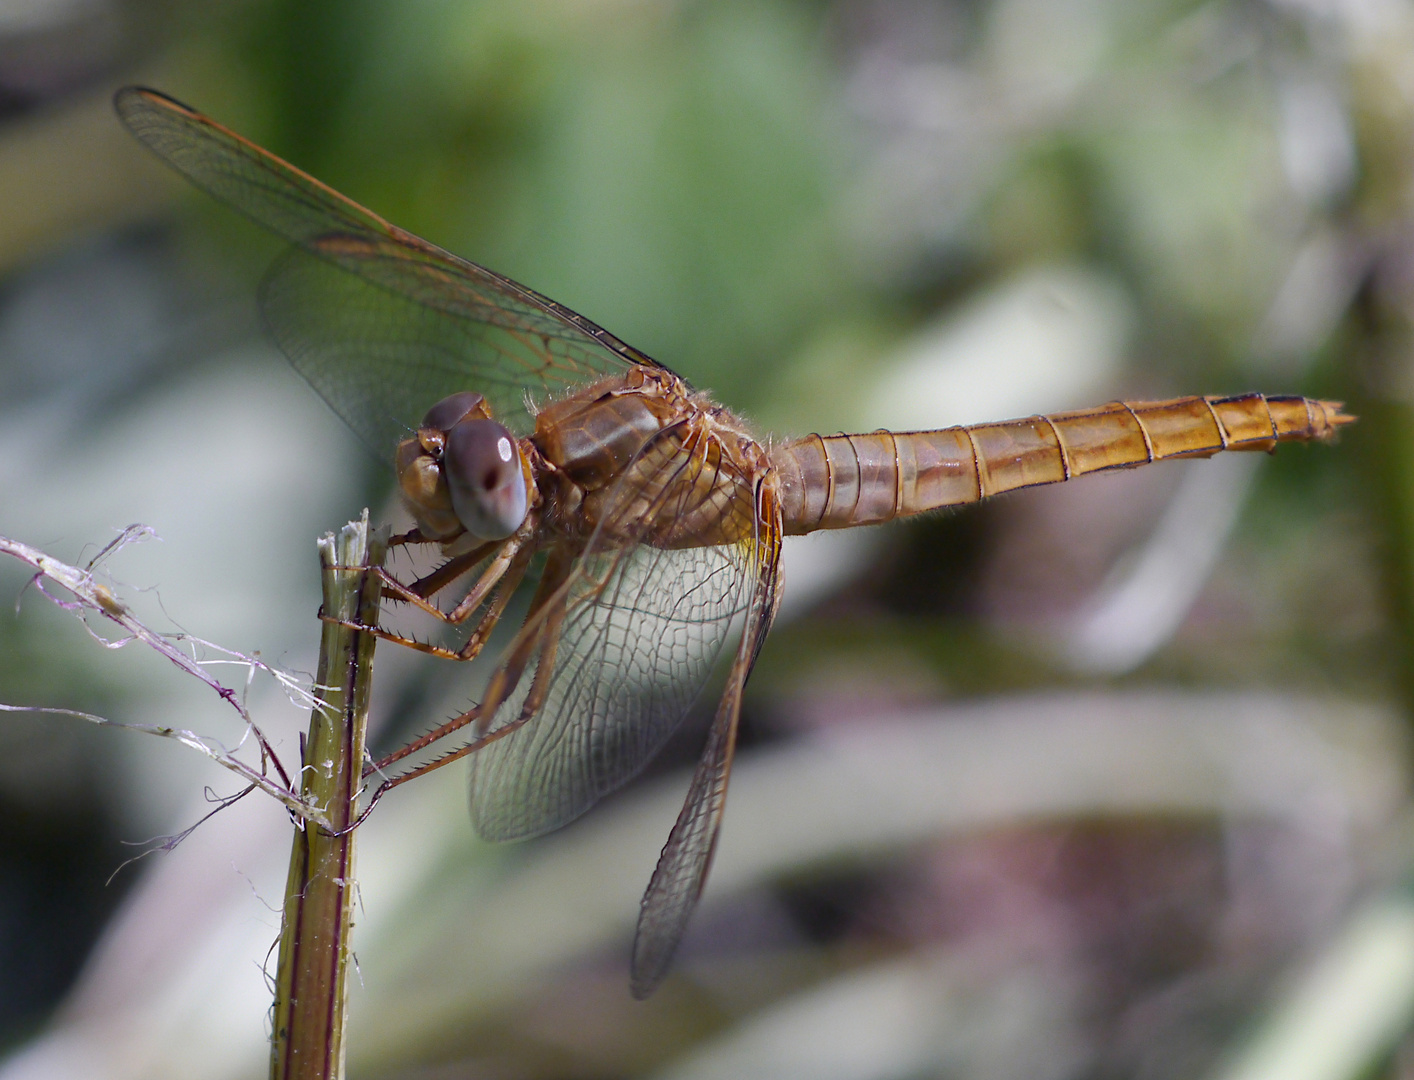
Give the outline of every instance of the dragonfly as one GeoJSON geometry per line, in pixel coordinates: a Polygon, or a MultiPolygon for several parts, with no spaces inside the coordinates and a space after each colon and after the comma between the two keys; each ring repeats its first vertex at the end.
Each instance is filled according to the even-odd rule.
{"type": "Polygon", "coordinates": [[[260,285],[259,304],[268,330],[297,370],[373,451],[389,459],[415,527],[390,542],[433,549],[444,561],[414,582],[381,570],[383,594],[469,632],[458,649],[413,639],[380,626],[363,628],[412,649],[463,662],[478,658],[523,584],[531,595],[521,623],[492,665],[480,702],[365,768],[371,806],[389,789],[463,757],[471,757],[471,815],[478,835],[496,841],[526,839],[560,828],[637,774],[676,730],[728,651],[729,671],[686,796],[642,899],[631,956],[631,991],[646,998],[664,978],[704,886],[720,831],[745,687],[780,602],[783,537],[888,522],[1020,489],[1172,458],[1206,458],[1220,451],[1272,451],[1280,441],[1329,441],[1351,419],[1339,402],[1258,394],[1115,402],[1084,410],[928,431],[842,434],[768,440],[668,368],[558,302],[404,231],[203,114],[153,89],[127,86],[114,96],[119,118],[136,137],[188,180],[291,243],[260,285]]]}

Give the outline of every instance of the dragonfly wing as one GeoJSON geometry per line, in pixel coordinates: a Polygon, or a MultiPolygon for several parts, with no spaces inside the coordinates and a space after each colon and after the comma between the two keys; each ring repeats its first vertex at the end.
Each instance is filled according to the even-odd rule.
{"type": "Polygon", "coordinates": [[[544,399],[604,373],[576,357],[578,344],[512,329],[424,299],[439,286],[454,297],[462,292],[454,282],[439,280],[440,268],[400,260],[399,249],[387,244],[381,270],[403,287],[384,287],[372,273],[347,273],[338,265],[294,247],[274,263],[261,286],[260,307],[269,332],[296,369],[377,454],[385,458],[397,441],[417,427],[430,404],[468,388],[485,395],[496,417],[520,435],[534,429],[527,396],[544,399]]]}
{"type": "MultiPolygon", "coordinates": [[[[332,341],[348,341],[373,318],[385,335],[426,331],[427,323],[405,317],[407,303],[429,307],[446,318],[466,322],[467,349],[442,358],[453,390],[474,389],[512,385],[521,389],[491,401],[511,428],[528,431],[523,390],[552,393],[637,364],[658,365],[589,320],[533,291],[402,230],[279,158],[179,102],[146,88],[126,87],[114,97],[121,121],[147,146],[196,185],[326,263],[353,274],[402,301],[375,300],[375,315],[333,309],[302,327],[306,334],[329,334],[331,339],[311,341],[303,374],[339,410],[336,399],[348,397],[345,383],[372,385],[378,394],[396,390],[407,372],[395,358],[371,357],[392,366],[369,368],[370,355],[356,352],[343,362],[309,363],[308,357],[322,351],[333,356],[332,341]],[[518,337],[525,348],[476,347],[479,334],[518,337]]],[[[264,303],[286,309],[295,301],[279,296],[283,286],[308,287],[312,271],[297,269],[297,259],[275,268],[263,289],[264,303]]],[[[381,453],[389,451],[381,429],[355,427],[381,453]]],[[[414,427],[434,396],[402,420],[414,427]]],[[[414,353],[423,348],[420,341],[404,339],[414,353]]]]}
{"type": "Polygon", "coordinates": [[[648,997],[666,974],[705,884],[719,833],[733,758],[744,686],[770,626],[779,598],[778,582],[781,535],[780,509],[764,490],[757,493],[759,532],[751,552],[755,581],[754,593],[738,650],[703,753],[693,775],[686,800],[667,841],[641,903],[631,962],[631,989],[636,998],[648,997]]]}
{"type": "MultiPolygon", "coordinates": [[[[508,840],[535,836],[564,825],[639,772],[675,730],[703,688],[734,622],[739,622],[750,604],[752,555],[748,544],[674,548],[591,541],[567,587],[566,607],[551,681],[542,710],[527,725],[473,754],[470,809],[477,833],[487,839],[508,840]]],[[[604,534],[648,536],[658,524],[692,512],[688,501],[707,497],[693,478],[724,467],[720,460],[668,451],[643,483],[642,470],[617,500],[623,520],[611,520],[604,534]]],[[[529,679],[498,713],[495,726],[516,721],[525,698],[529,679]]],[[[751,480],[742,477],[739,500],[751,512],[751,480]]],[[[659,449],[670,450],[670,438],[659,449]]]]}
{"type": "MultiPolygon", "coordinates": [[[[542,710],[529,724],[472,755],[471,812],[474,828],[482,838],[501,841],[533,837],[565,825],[639,772],[671,735],[699,695],[746,600],[744,565],[734,550],[714,547],[666,551],[640,545],[618,556],[588,556],[571,589],[551,687],[542,710]]],[[[525,696],[524,686],[499,714],[508,720],[518,715],[525,696]]]]}

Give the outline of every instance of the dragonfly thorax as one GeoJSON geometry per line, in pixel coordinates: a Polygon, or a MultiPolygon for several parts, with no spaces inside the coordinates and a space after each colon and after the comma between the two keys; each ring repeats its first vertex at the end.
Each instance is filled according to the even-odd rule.
{"type": "Polygon", "coordinates": [[[636,367],[620,377],[604,381],[541,409],[531,441],[558,484],[542,481],[541,491],[548,502],[546,520],[552,529],[574,536],[602,526],[619,542],[637,541],[664,548],[709,546],[736,542],[751,534],[751,502],[740,497],[767,468],[764,452],[735,417],[692,390],[681,379],[664,370],[636,367]]]}
{"type": "Polygon", "coordinates": [[[671,424],[682,422],[685,413],[681,405],[688,397],[678,379],[637,368],[621,378],[605,381],[544,407],[537,415],[534,442],[546,462],[585,493],[595,492],[613,481],[640,456],[646,444],[671,424]]]}

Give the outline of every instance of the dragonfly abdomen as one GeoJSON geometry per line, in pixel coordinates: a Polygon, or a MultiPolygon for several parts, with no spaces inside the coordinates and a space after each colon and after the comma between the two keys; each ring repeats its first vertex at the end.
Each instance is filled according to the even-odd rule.
{"type": "Polygon", "coordinates": [[[1156,402],[1115,402],[1092,409],[978,425],[919,432],[808,436],[773,447],[770,459],[780,479],[786,534],[878,523],[1021,488],[1063,481],[1092,472],[1132,467],[1167,458],[1206,457],[1223,450],[1273,450],[1278,442],[1325,440],[1350,419],[1337,403],[1299,397],[1251,394],[1234,397],[1189,397],[1156,402]]]}

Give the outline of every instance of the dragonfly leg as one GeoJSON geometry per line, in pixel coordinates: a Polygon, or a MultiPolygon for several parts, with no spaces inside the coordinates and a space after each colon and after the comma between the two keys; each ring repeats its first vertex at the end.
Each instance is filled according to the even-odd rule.
{"type": "MultiPolygon", "coordinates": [[[[377,573],[381,586],[383,599],[407,603],[426,613],[445,622],[451,622],[449,615],[415,591],[420,581],[410,586],[403,583],[390,573],[380,568],[377,573]]],[[[459,572],[464,572],[469,567],[462,567],[459,572]]]]}
{"type": "Polygon", "coordinates": [[[503,543],[474,586],[451,612],[444,612],[418,593],[430,594],[444,587],[482,559],[493,545],[487,545],[455,558],[409,587],[381,569],[378,573],[386,595],[390,592],[445,623],[460,626],[484,603],[489,592],[501,585],[496,597],[463,647],[455,650],[425,642],[376,626],[365,626],[321,615],[322,620],[374,634],[381,639],[444,659],[469,660],[478,655],[524,575],[531,557],[530,530],[523,529],[503,543]]]}
{"type": "MultiPolygon", "coordinates": [[[[510,734],[528,722],[540,711],[551,684],[560,631],[565,611],[565,604],[560,600],[551,616],[533,637],[540,642],[540,657],[530,691],[517,718],[480,735],[468,743],[434,760],[383,781],[376,790],[358,820],[362,821],[381,796],[393,788],[468,755],[510,734]]],[[[495,699],[491,698],[424,738],[427,745],[458,727],[470,723],[479,723],[494,712],[514,690],[524,670],[524,661],[495,699]],[[486,709],[494,701],[495,707],[486,709]]],[[[393,754],[374,765],[370,771],[378,771],[399,758],[393,754]]],[[[404,748],[407,753],[414,753],[417,749],[404,748]]]]}
{"type": "Polygon", "coordinates": [[[470,661],[477,657],[502,617],[506,608],[524,577],[529,565],[532,553],[527,546],[520,552],[503,577],[494,597],[478,623],[457,655],[457,660],[470,661]]]}
{"type": "Polygon", "coordinates": [[[470,661],[477,657],[495,628],[524,576],[530,561],[530,553],[527,548],[500,579],[500,588],[463,646],[455,650],[425,642],[375,626],[365,626],[323,616],[324,620],[350,628],[372,633],[380,639],[441,658],[460,661],[470,661]]]}
{"type": "Polygon", "coordinates": [[[365,625],[320,614],[321,621],[341,626],[353,630],[371,634],[379,639],[440,658],[454,660],[462,659],[460,651],[418,640],[375,625],[365,625]]]}
{"type": "Polygon", "coordinates": [[[461,555],[449,559],[423,577],[406,586],[406,590],[421,598],[426,599],[438,593],[475,566],[490,556],[504,541],[487,543],[461,555]]]}
{"type": "Polygon", "coordinates": [[[518,556],[528,545],[529,530],[520,532],[503,542],[475,584],[450,612],[445,612],[427,599],[486,558],[498,545],[488,544],[451,559],[429,574],[407,586],[387,572],[380,572],[385,597],[408,603],[443,622],[459,626],[483,603],[488,593],[495,587],[518,556]]]}
{"type": "Polygon", "coordinates": [[[560,597],[551,609],[545,621],[535,675],[521,711],[517,719],[485,735],[478,741],[481,745],[503,736],[526,722],[542,708],[548,693],[554,671],[556,655],[567,607],[566,598],[560,597]]]}
{"type": "Polygon", "coordinates": [[[418,528],[415,527],[404,533],[395,535],[389,538],[387,546],[391,548],[408,544],[418,544],[436,542],[431,538],[424,536],[418,528]]]}
{"type": "MultiPolygon", "coordinates": [[[[452,558],[429,574],[411,584],[405,584],[385,568],[380,567],[371,569],[380,582],[382,598],[411,604],[423,611],[446,621],[447,615],[428,601],[427,597],[449,584],[484,559],[494,545],[486,545],[476,551],[452,558]]],[[[363,568],[334,566],[334,570],[363,568]]]]}
{"type": "Polygon", "coordinates": [[[459,625],[484,603],[487,595],[508,577],[515,579],[507,582],[511,592],[518,585],[526,570],[532,552],[529,530],[517,532],[511,539],[505,542],[475,584],[450,612],[441,618],[454,625],[459,625]]]}
{"type": "MultiPolygon", "coordinates": [[[[380,771],[473,723],[482,729],[515,690],[537,648],[547,641],[552,642],[548,654],[541,648],[541,660],[532,689],[533,697],[536,683],[546,682],[540,693],[541,701],[548,686],[548,669],[553,667],[554,649],[567,600],[560,589],[569,576],[574,560],[557,551],[552,553],[522,629],[493,675],[481,703],[375,762],[369,771],[380,771]]],[[[510,724],[493,732],[480,734],[470,743],[432,761],[384,782],[379,792],[459,758],[521,725],[529,716],[523,715],[510,724]]],[[[502,605],[493,608],[499,616],[502,605]]]]}

